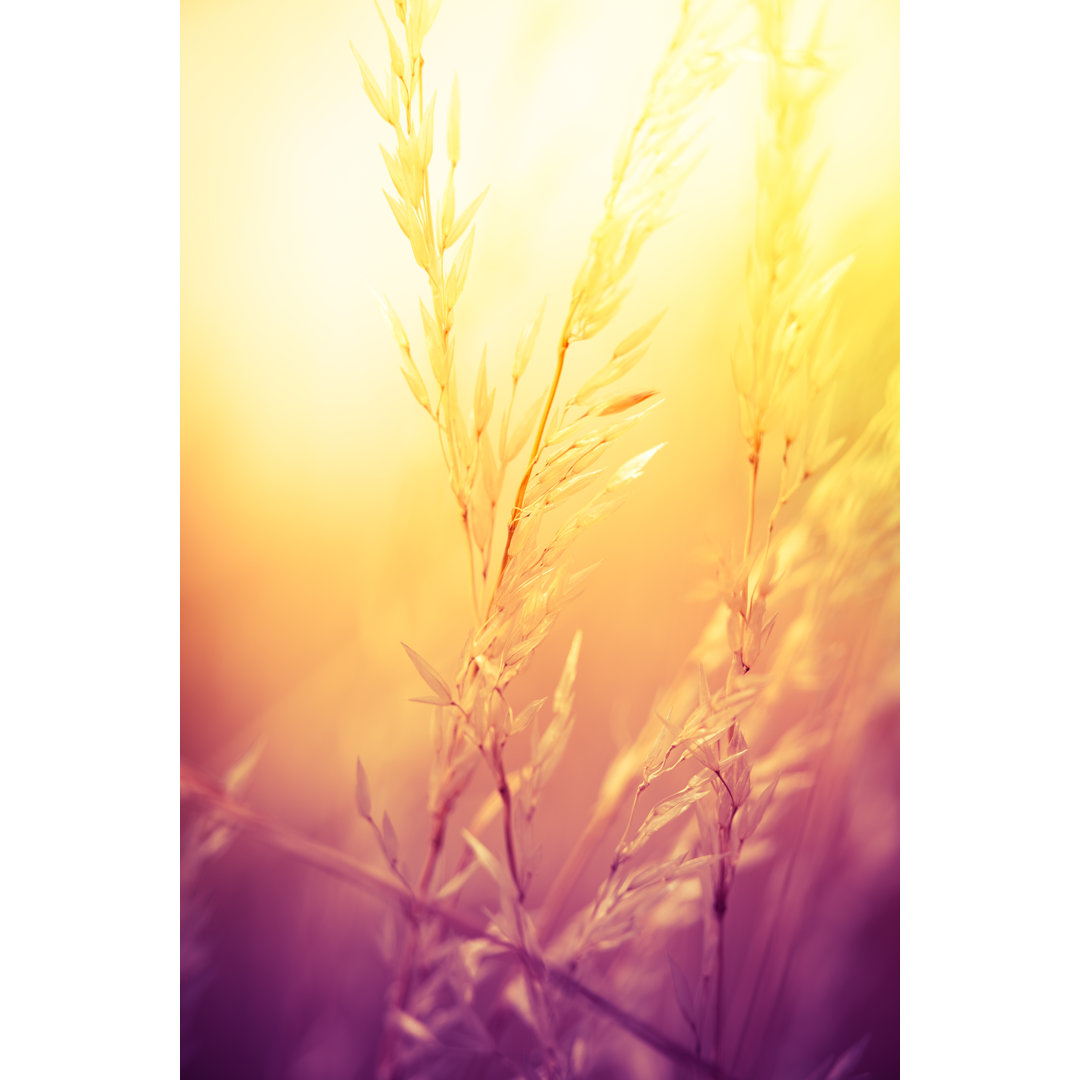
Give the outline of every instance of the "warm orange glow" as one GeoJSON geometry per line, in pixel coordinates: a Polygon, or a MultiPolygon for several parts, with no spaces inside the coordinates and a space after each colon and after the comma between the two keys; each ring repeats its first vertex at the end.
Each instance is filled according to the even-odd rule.
{"type": "MultiPolygon", "coordinates": [[[[354,808],[354,760],[361,755],[379,807],[389,808],[414,879],[427,841],[432,709],[407,701],[428,692],[399,644],[406,641],[449,676],[473,625],[468,551],[433,424],[411,396],[377,298],[385,296],[400,315],[428,381],[417,298],[431,296],[381,191],[390,186],[377,146],[393,139],[370,105],[348,45],[351,38],[380,78],[386,67],[386,38],[371,4],[184,0],[182,7],[182,235],[183,755],[198,766],[220,773],[260,736],[267,738],[250,794],[262,807],[333,845],[378,855],[354,808]]],[[[741,555],[747,524],[747,455],[730,361],[740,326],[748,326],[747,253],[754,240],[765,60],[752,44],[753,19],[742,10],[722,37],[734,49],[735,71],[700,110],[702,159],[635,265],[630,293],[608,329],[568,351],[566,380],[575,388],[606,361],[617,341],[666,308],[649,350],[623,389],[659,389],[664,399],[604,459],[608,468],[663,442],[621,509],[581,536],[572,566],[600,565],[507,694],[515,709],[552,694],[576,629],[583,630],[574,734],[535,829],[545,851],[537,886],[549,887],[587,818],[612,755],[632,742],[684,665],[714,608],[695,596],[716,579],[716,553],[741,555]]],[[[459,210],[486,187],[467,283],[453,320],[462,399],[469,402],[483,349],[498,411],[506,406],[516,340],[543,300],[547,311],[518,405],[530,404],[549,385],[573,284],[610,183],[613,158],[676,21],[678,4],[446,2],[425,43],[424,93],[437,92],[432,198],[438,200],[446,173],[445,119],[454,72],[460,77],[462,158],[455,177],[459,210]]],[[[832,339],[841,349],[831,430],[853,444],[885,402],[899,347],[898,4],[832,3],[820,55],[837,76],[817,111],[806,160],[829,154],[806,211],[806,259],[818,275],[852,252],[855,261],[836,287],[832,339]]],[[[847,595],[811,617],[802,612],[812,581],[779,592],[777,640],[810,626],[809,652],[765,652],[769,663],[828,667],[830,657],[851,650],[844,700],[839,742],[829,767],[838,786],[862,767],[881,769],[887,789],[898,686],[897,568],[889,563],[865,600],[847,595]]],[[[784,507],[776,552],[793,552],[801,520],[842,531],[845,498],[894,505],[894,473],[842,465],[784,507]]],[[[763,442],[755,540],[760,545],[780,486],[781,434],[771,429],[763,442]]],[[[792,681],[758,723],[764,746],[809,709],[811,691],[792,681]]],[[[868,790],[864,824],[888,832],[895,800],[868,790]]],[[[459,830],[493,790],[484,769],[461,805],[459,830]]],[[[854,845],[889,867],[896,846],[867,835],[854,845]]],[[[503,533],[526,456],[509,470],[500,509],[503,533]]],[[[796,4],[790,37],[805,41],[816,5],[796,4]]],[[[514,768],[529,754],[526,734],[506,751],[514,768]]],[[[483,842],[500,852],[500,829],[492,825],[483,842]]],[[[589,864],[601,876],[611,851],[589,864]]],[[[859,559],[840,578],[863,572],[859,559]]]]}

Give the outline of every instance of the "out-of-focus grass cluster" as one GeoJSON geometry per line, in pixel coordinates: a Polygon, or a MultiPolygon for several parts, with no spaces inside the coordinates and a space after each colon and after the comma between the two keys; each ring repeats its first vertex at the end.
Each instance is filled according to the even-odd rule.
{"type": "MultiPolygon", "coordinates": [[[[424,283],[421,299],[379,288],[379,250],[364,259],[408,391],[427,420],[449,499],[423,484],[409,492],[433,519],[455,520],[456,536],[440,533],[437,575],[416,546],[416,573],[433,605],[461,595],[460,623],[406,642],[417,702],[430,713],[425,806],[394,791],[402,773],[376,745],[414,705],[358,695],[363,733],[351,799],[353,824],[297,831],[268,780],[264,812],[243,801],[243,784],[265,767],[250,756],[220,786],[186,763],[184,971],[195,991],[213,967],[207,866],[226,876],[232,846],[252,837],[366,896],[365,956],[380,948],[365,1018],[331,1051],[309,1032],[277,1056],[280,1075],[587,1077],[591,1076],[852,1077],[890,1067],[888,963],[866,962],[884,1013],[860,1012],[837,989],[864,945],[822,919],[828,903],[890,956],[889,908],[897,874],[891,735],[898,689],[898,379],[895,342],[878,331],[892,316],[890,249],[824,231],[813,209],[829,173],[814,124],[845,75],[828,9],[802,0],[762,0],[744,5],[682,0],[637,114],[610,121],[626,128],[565,303],[507,237],[487,247],[530,300],[514,344],[486,334],[506,321],[499,299],[473,292],[485,227],[485,193],[463,186],[473,132],[458,75],[435,87],[427,58],[440,5],[434,0],[398,0],[378,14],[382,37],[353,45],[363,90],[381,126],[389,214],[424,283]],[[608,659],[612,686],[633,685],[616,710],[588,675],[590,626],[621,617],[612,603],[583,606],[619,530],[647,528],[632,506],[665,456],[719,462],[670,487],[662,505],[716,506],[701,534],[683,537],[683,558],[696,556],[697,602],[681,606],[679,648],[644,697],[631,672],[649,660],[626,646],[608,659]],[[711,274],[695,252],[694,286],[650,302],[648,263],[704,158],[730,83],[755,72],[756,180],[738,278],[724,250],[711,274]],[[717,391],[708,445],[681,446],[679,425],[665,431],[665,446],[643,445],[663,399],[690,390],[705,399],[729,379],[730,416],[717,391]],[[887,285],[862,324],[852,314],[861,257],[886,265],[862,280],[887,285]],[[710,309],[729,312],[720,332],[701,332],[710,309]]],[[[646,582],[615,567],[605,595],[648,594],[646,582]]],[[[318,710],[327,693],[318,680],[292,711],[318,710]]],[[[408,749],[410,777],[422,752],[418,736],[408,749]]],[[[314,773],[342,771],[334,753],[314,773]]],[[[265,774],[276,770],[271,733],[265,774]]]]}

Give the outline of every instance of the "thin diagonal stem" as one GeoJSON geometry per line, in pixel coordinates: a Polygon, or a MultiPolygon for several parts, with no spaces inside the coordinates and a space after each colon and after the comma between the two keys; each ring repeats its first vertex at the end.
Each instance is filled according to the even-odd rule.
{"type": "Polygon", "coordinates": [[[312,867],[384,899],[403,903],[415,914],[436,920],[449,930],[466,939],[479,939],[498,946],[517,958],[527,969],[542,970],[553,984],[569,996],[583,1000],[635,1038],[694,1075],[712,1076],[720,1080],[737,1080],[730,1074],[719,1070],[714,1062],[702,1058],[585,985],[563,968],[547,965],[543,958],[490,933],[456,912],[430,900],[412,895],[393,878],[336,849],[312,840],[228,795],[220,785],[181,761],[181,797],[196,800],[232,825],[243,828],[266,843],[312,867]]]}
{"type": "Polygon", "coordinates": [[[488,614],[490,615],[504,573],[509,560],[511,545],[522,514],[527,487],[540,454],[544,434],[561,380],[567,351],[570,343],[565,328],[559,349],[555,371],[536,434],[528,463],[515,497],[500,567],[489,603],[488,614]]]}

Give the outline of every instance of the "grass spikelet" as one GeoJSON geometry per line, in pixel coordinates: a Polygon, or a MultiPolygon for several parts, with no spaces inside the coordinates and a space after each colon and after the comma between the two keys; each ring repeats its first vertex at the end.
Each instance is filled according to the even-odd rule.
{"type": "MultiPolygon", "coordinates": [[[[428,360],[438,391],[434,404],[413,361],[406,331],[388,305],[385,310],[404,362],[403,371],[414,396],[434,419],[465,530],[477,627],[453,687],[410,647],[406,652],[435,695],[427,699],[438,711],[441,750],[433,770],[432,839],[418,888],[422,896],[430,885],[445,837],[445,824],[463,784],[459,763],[463,745],[471,744],[488,766],[502,804],[507,868],[519,904],[528,885],[520,851],[545,775],[562,751],[568,732],[568,710],[557,704],[555,718],[535,748],[538,758],[517,780],[517,803],[505,765],[505,747],[511,733],[527,728],[531,711],[515,716],[505,703],[506,687],[546,637],[558,612],[582,579],[565,568],[567,546],[581,530],[610,511],[658,448],[643,453],[616,470],[604,488],[545,543],[539,540],[544,519],[573,495],[592,486],[597,458],[656,395],[651,391],[628,391],[588,405],[598,391],[617,382],[640,358],[661,316],[653,317],[615,345],[610,362],[581,387],[550,432],[549,423],[570,343],[596,335],[617,313],[626,276],[650,233],[660,225],[683,174],[694,107],[726,77],[730,66],[713,50],[699,3],[684,3],[676,33],[658,68],[643,109],[617,159],[601,223],[594,232],[566,314],[550,390],[516,426],[511,421],[518,384],[530,364],[543,311],[524,329],[514,359],[511,390],[497,449],[484,437],[495,403],[482,362],[474,388],[471,424],[465,421],[457,391],[453,349],[453,312],[465,287],[476,232],[472,224],[483,194],[455,219],[454,171],[460,159],[460,92],[455,78],[447,122],[448,179],[438,215],[429,196],[434,103],[424,99],[422,41],[433,15],[421,5],[407,4],[397,12],[407,31],[403,53],[386,23],[392,78],[398,79],[398,112],[389,116],[396,148],[382,153],[397,198],[386,195],[395,217],[428,281],[432,305],[419,304],[428,360]],[[531,438],[532,448],[508,519],[500,563],[493,565],[493,536],[506,469],[531,438]],[[442,254],[466,236],[447,273],[442,254]],[[605,433],[596,425],[610,416],[621,419],[605,433]],[[586,437],[564,441],[574,426],[586,437]]],[[[372,98],[381,116],[390,111],[385,95],[372,98]]],[[[361,67],[367,89],[371,72],[361,67]]]]}
{"type": "Polygon", "coordinates": [[[611,186],[605,200],[603,217],[591,236],[585,259],[573,285],[571,304],[563,332],[563,342],[585,341],[607,326],[621,304],[628,275],[648,237],[662,224],[677,191],[693,166],[686,153],[693,142],[692,124],[697,104],[725,81],[733,68],[724,55],[714,50],[716,31],[706,23],[710,5],[684,0],[677,29],[655,74],[643,110],[621,145],[614,164],[611,186]]]}

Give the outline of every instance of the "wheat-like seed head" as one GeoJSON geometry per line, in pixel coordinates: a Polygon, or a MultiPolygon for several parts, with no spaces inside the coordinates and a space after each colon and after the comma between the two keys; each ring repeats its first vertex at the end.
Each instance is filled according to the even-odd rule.
{"type": "MultiPolygon", "coordinates": [[[[390,53],[390,76],[384,93],[361,60],[365,90],[395,136],[383,156],[394,192],[387,201],[429,284],[431,303],[419,306],[432,389],[415,362],[407,331],[387,303],[385,308],[410,390],[434,420],[469,547],[477,623],[452,680],[410,649],[409,655],[433,693],[437,760],[432,775],[433,840],[420,888],[426,890],[442,843],[446,819],[472,773],[471,747],[490,768],[497,788],[477,820],[489,820],[502,804],[507,862],[504,866],[474,836],[467,837],[474,858],[492,874],[505,907],[497,924],[508,941],[535,952],[536,933],[522,906],[536,856],[531,831],[541,787],[561,754],[570,730],[570,697],[579,641],[575,641],[555,703],[553,719],[538,737],[541,700],[515,711],[506,693],[588,571],[571,571],[566,554],[577,534],[614,508],[657,448],[628,461],[582,508],[558,514],[572,497],[594,488],[604,450],[656,404],[653,391],[611,391],[641,358],[661,316],[649,320],[617,343],[603,367],[583,378],[558,410],[555,405],[569,346],[599,334],[614,318],[626,292],[628,275],[649,235],[661,224],[692,163],[694,110],[731,71],[704,19],[704,6],[686,0],[676,33],[657,70],[642,113],[618,153],[602,219],[591,236],[560,334],[556,367],[549,391],[514,422],[517,391],[535,350],[543,310],[523,332],[514,354],[507,406],[497,415],[485,357],[481,357],[467,410],[459,390],[454,359],[454,312],[466,283],[475,236],[473,221],[483,195],[457,216],[453,176],[461,155],[460,92],[455,78],[446,124],[447,175],[439,208],[430,199],[435,98],[424,98],[421,46],[434,14],[429,5],[402,3],[397,14],[406,32],[404,50],[384,18],[390,53]],[[501,560],[495,560],[498,513],[508,467],[531,441],[532,447],[507,524],[501,560]],[[503,753],[509,738],[531,729],[533,754],[517,773],[508,773],[503,753]]],[[[802,149],[823,78],[809,85],[788,71],[782,7],[762,4],[760,33],[767,64],[768,131],[758,156],[761,191],[748,276],[751,329],[731,361],[744,432],[752,452],[751,508],[762,436],[770,423],[783,427],[786,466],[800,454],[794,484],[781,490],[763,555],[751,553],[752,509],[743,559],[732,570],[726,596],[732,668],[724,691],[710,692],[703,671],[698,703],[678,723],[668,723],[646,761],[641,790],[687,761],[700,767],[681,791],[653,807],[621,840],[591,915],[578,926],[576,959],[612,947],[631,933],[653,889],[686,879],[699,880],[721,921],[739,853],[759,824],[780,777],[769,773],[755,782],[739,718],[756,702],[763,683],[749,673],[773,627],[765,608],[777,569],[767,555],[777,510],[826,455],[827,412],[809,407],[828,390],[837,362],[821,345],[827,337],[833,292],[850,259],[814,280],[806,273],[803,210],[817,171],[802,169],[802,149]],[[694,811],[701,837],[691,870],[683,852],[644,873],[630,865],[647,843],[694,811]]],[[[547,998],[528,977],[521,984],[547,1055],[554,1052],[547,998]]],[[[700,1037],[706,1021],[684,1009],[700,1037]]],[[[702,970],[719,978],[720,955],[702,970]]]]}
{"type": "Polygon", "coordinates": [[[702,100],[726,80],[734,68],[726,55],[716,49],[718,29],[708,22],[710,6],[697,0],[684,0],[676,32],[655,74],[640,118],[624,139],[615,159],[611,185],[605,200],[603,217],[591,236],[584,261],[573,284],[571,302],[562,333],[563,342],[584,341],[594,336],[612,320],[626,294],[628,275],[648,237],[663,223],[677,192],[696,163],[694,152],[697,132],[693,128],[695,113],[702,100]]]}
{"type": "Polygon", "coordinates": [[[806,208],[824,161],[806,163],[806,146],[819,100],[830,84],[830,73],[818,56],[825,15],[820,16],[805,47],[793,52],[787,37],[789,6],[786,0],[761,0],[757,4],[759,44],[765,61],[766,126],[758,148],[757,171],[759,188],[754,235],[746,266],[750,331],[741,333],[731,360],[732,376],[738,394],[741,429],[753,456],[757,453],[767,429],[780,427],[788,450],[801,457],[802,468],[794,470],[799,481],[825,463],[826,411],[816,407],[835,372],[836,353],[826,343],[836,286],[852,263],[851,255],[816,278],[811,272],[806,253],[806,208]]]}
{"type": "Polygon", "coordinates": [[[354,46],[365,89],[375,109],[392,130],[392,148],[380,147],[393,192],[384,192],[396,222],[410,244],[414,259],[427,278],[431,304],[419,303],[425,350],[434,390],[430,390],[415,361],[407,332],[388,302],[381,302],[402,358],[402,370],[410,390],[436,424],[454,495],[466,520],[483,450],[479,446],[494,402],[483,387],[476,390],[473,418],[468,420],[461,406],[455,368],[454,311],[465,287],[475,238],[473,222],[486,193],[480,193],[459,215],[456,211],[455,172],[461,156],[460,91],[455,77],[446,122],[446,152],[449,166],[439,207],[431,197],[431,169],[435,140],[435,95],[424,98],[422,45],[440,6],[429,0],[411,0],[394,4],[402,31],[395,31],[376,4],[387,39],[390,67],[384,90],[354,46]],[[404,31],[404,47],[398,37],[404,31]]]}
{"type": "MultiPolygon", "coordinates": [[[[434,109],[423,97],[421,44],[434,15],[426,5],[406,3],[398,14],[407,31],[404,50],[383,18],[390,50],[390,76],[384,93],[361,60],[361,73],[372,104],[393,130],[395,147],[382,153],[396,195],[386,193],[391,209],[430,285],[432,305],[419,305],[428,361],[436,389],[428,390],[399,317],[385,305],[410,390],[438,425],[440,441],[469,542],[474,596],[480,618],[456,679],[433,698],[450,728],[439,742],[449,752],[460,749],[462,738],[498,764],[505,739],[523,725],[505,700],[506,688],[549,633],[559,610],[582,585],[586,573],[569,571],[565,552],[579,532],[611,511],[654,450],[627,464],[583,507],[548,531],[552,513],[595,483],[597,462],[606,448],[648,411],[656,396],[651,390],[600,396],[634,367],[646,350],[659,315],[617,343],[607,364],[584,381],[553,422],[548,424],[569,342],[593,336],[613,317],[621,301],[625,278],[648,235],[659,225],[689,167],[687,152],[694,139],[691,121],[698,102],[725,79],[731,67],[717,49],[701,3],[683,3],[677,31],[658,68],[643,109],[618,154],[601,222],[594,232],[566,315],[555,376],[546,400],[537,401],[516,424],[512,419],[519,384],[534,351],[543,312],[525,329],[515,352],[508,405],[493,426],[495,391],[489,387],[485,362],[479,364],[470,417],[462,406],[455,377],[453,312],[465,283],[474,236],[471,228],[447,273],[443,257],[471,224],[480,200],[455,218],[453,173],[460,156],[460,93],[455,79],[447,126],[448,175],[441,208],[436,215],[429,194],[434,109]],[[507,530],[500,562],[494,560],[499,505],[508,467],[531,440],[532,448],[507,530]]],[[[440,790],[457,786],[456,770],[448,769],[440,790]]]]}

